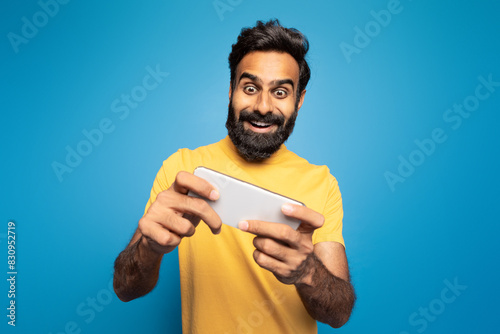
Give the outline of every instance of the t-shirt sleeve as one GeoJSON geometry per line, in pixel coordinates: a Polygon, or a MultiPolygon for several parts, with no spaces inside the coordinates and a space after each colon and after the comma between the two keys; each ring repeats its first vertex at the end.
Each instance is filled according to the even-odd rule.
{"type": "Polygon", "coordinates": [[[157,195],[161,192],[168,189],[173,182],[177,173],[178,165],[178,160],[179,152],[176,152],[167,159],[163,163],[158,172],[155,179],[150,193],[150,197],[146,205],[144,213],[145,214],[151,205],[156,199],[157,195]]]}
{"type": "Polygon", "coordinates": [[[320,242],[331,241],[338,242],[345,246],[344,240],[342,234],[342,227],[343,211],[341,194],[339,189],[337,180],[332,175],[331,177],[329,189],[323,213],[325,220],[324,225],[320,228],[316,230],[313,236],[313,243],[315,244],[320,242]]]}

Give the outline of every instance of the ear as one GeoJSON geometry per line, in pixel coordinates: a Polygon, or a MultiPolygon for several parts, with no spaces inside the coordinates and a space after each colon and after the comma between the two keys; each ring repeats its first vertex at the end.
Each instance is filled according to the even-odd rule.
{"type": "Polygon", "coordinates": [[[232,85],[230,81],[229,90],[229,95],[228,93],[229,100],[231,100],[232,94],[232,85]]]}
{"type": "Polygon", "coordinates": [[[301,93],[300,96],[299,102],[297,106],[297,111],[300,110],[301,107],[303,103],[306,92],[305,88],[301,93]]]}

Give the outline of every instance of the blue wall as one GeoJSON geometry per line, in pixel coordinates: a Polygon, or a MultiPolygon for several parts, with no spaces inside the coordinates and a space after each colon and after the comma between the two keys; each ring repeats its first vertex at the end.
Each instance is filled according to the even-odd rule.
{"type": "Polygon", "coordinates": [[[16,223],[16,329],[8,325],[9,283],[1,279],[1,331],[11,333],[180,333],[180,301],[176,253],[164,259],[159,284],[152,294],[125,305],[110,290],[113,260],[128,242],[142,214],[154,177],[163,160],[180,147],[194,148],[224,137],[229,75],[226,57],[242,26],[252,26],[257,19],[279,18],[284,25],[300,29],[309,37],[312,80],[288,147],[315,164],[327,164],[339,181],[344,200],[344,235],[358,302],[349,324],[337,331],[321,325],[319,333],[484,333],[497,327],[499,289],[498,282],[499,187],[500,55],[500,4],[496,1],[307,1],[247,1],[243,0],[169,1],[45,1],[3,2],[0,11],[1,156],[0,259],[7,279],[7,237],[9,220],[16,223]]]}

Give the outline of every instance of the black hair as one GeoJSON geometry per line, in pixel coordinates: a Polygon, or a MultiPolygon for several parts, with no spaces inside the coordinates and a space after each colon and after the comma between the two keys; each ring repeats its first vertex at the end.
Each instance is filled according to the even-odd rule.
{"type": "Polygon", "coordinates": [[[310,78],[310,69],[305,58],[309,48],[309,43],[307,39],[301,32],[294,28],[284,28],[276,18],[267,22],[257,21],[256,26],[242,29],[236,43],[232,45],[232,50],[228,58],[229,62],[231,81],[231,86],[234,90],[236,82],[236,68],[245,55],[254,51],[272,51],[288,53],[297,61],[299,68],[299,81],[297,89],[297,101],[300,97],[300,93],[305,89],[310,78]]]}

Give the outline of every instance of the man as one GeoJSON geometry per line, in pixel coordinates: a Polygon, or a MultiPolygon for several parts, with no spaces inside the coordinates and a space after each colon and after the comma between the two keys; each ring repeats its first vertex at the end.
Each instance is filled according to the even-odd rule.
{"type": "Polygon", "coordinates": [[[181,149],[166,160],[157,174],[145,212],[129,245],[115,261],[114,288],[121,301],[128,301],[148,293],[156,286],[162,256],[179,247],[183,327],[184,333],[317,333],[316,319],[337,328],[347,323],[356,298],[350,280],[342,233],[342,202],[337,182],[326,166],[313,166],[287,149],[283,144],[292,132],[297,114],[303,103],[310,71],[305,58],[309,46],[306,38],[295,29],[286,29],[275,20],[264,23],[259,21],[255,27],[243,29],[229,56],[231,76],[229,91],[228,136],[219,142],[193,150],[181,149]],[[300,201],[306,206],[283,205],[282,214],[301,220],[301,224],[296,231],[287,225],[260,221],[239,222],[239,229],[223,226],[219,217],[203,199],[186,196],[189,190],[215,202],[220,195],[211,184],[191,174],[197,166],[205,166],[300,201]]]}

